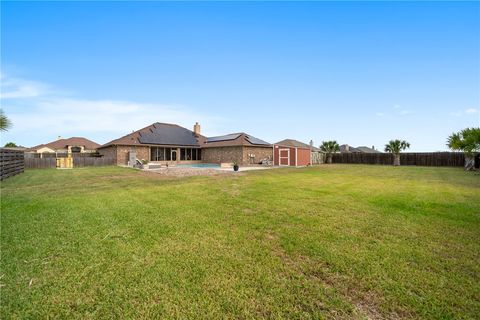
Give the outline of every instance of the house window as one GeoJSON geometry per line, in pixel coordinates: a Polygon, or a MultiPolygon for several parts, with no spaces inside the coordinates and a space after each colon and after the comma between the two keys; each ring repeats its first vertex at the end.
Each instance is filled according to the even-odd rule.
{"type": "Polygon", "coordinates": [[[75,146],[73,147],[71,147],[71,152],[74,153],[80,153],[81,151],[81,147],[75,146]]]}
{"type": "Polygon", "coordinates": [[[192,160],[196,161],[197,160],[201,160],[201,150],[196,148],[181,148],[180,151],[180,160],[184,161],[188,161],[192,160]]]}
{"type": "Polygon", "coordinates": [[[169,160],[170,156],[170,148],[151,147],[151,161],[162,161],[169,160]],[[169,157],[168,158],[168,159],[165,158],[169,157]]]}

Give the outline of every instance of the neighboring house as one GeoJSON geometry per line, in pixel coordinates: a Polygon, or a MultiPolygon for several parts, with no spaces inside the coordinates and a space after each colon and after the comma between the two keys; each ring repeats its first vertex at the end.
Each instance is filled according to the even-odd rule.
{"type": "Polygon", "coordinates": [[[347,144],[344,144],[340,146],[340,153],[382,153],[382,152],[375,149],[373,145],[372,148],[371,148],[364,146],[356,147],[352,147],[347,144]]]}
{"type": "Polygon", "coordinates": [[[17,151],[26,151],[28,148],[22,146],[19,146],[15,147],[2,147],[2,149],[5,149],[17,151]]]}
{"type": "Polygon", "coordinates": [[[144,128],[112,141],[98,148],[99,153],[107,157],[114,157],[118,165],[130,165],[137,159],[163,164],[222,163],[231,163],[235,161],[240,165],[246,165],[258,163],[265,158],[272,158],[272,146],[266,142],[244,133],[239,133],[207,138],[200,133],[200,125],[196,123],[192,131],[175,124],[161,123],[157,122],[144,128]]]}
{"type": "Polygon", "coordinates": [[[323,162],[323,154],[320,149],[313,146],[313,141],[311,141],[309,145],[294,139],[285,139],[274,144],[274,165],[287,166],[304,166],[314,164],[318,164],[323,162]]]}
{"type": "Polygon", "coordinates": [[[43,144],[30,148],[29,148],[24,151],[31,153],[41,153],[39,154],[48,153],[95,153],[97,148],[101,146],[100,145],[88,139],[81,137],[73,137],[66,139],[64,139],[59,136],[57,140],[49,143],[43,144]]]}

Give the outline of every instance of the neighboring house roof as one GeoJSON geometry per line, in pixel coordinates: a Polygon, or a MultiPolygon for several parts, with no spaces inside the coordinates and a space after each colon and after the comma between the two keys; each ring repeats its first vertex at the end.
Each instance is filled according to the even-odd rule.
{"type": "Polygon", "coordinates": [[[313,146],[311,146],[308,144],[306,144],[297,140],[291,139],[285,139],[281,141],[280,141],[274,144],[277,145],[289,147],[306,148],[308,148],[312,150],[313,151],[318,152],[322,151],[320,149],[313,146]]]}
{"type": "Polygon", "coordinates": [[[353,147],[346,144],[342,144],[344,145],[340,145],[339,148],[340,152],[343,153],[354,152],[358,152],[356,148],[353,147]]]}
{"type": "Polygon", "coordinates": [[[201,146],[207,148],[210,147],[216,147],[239,146],[247,146],[270,147],[271,144],[246,133],[240,132],[242,133],[236,133],[220,136],[206,138],[206,142],[201,146]]]}
{"type": "Polygon", "coordinates": [[[346,144],[340,146],[340,152],[343,153],[382,153],[379,151],[365,146],[355,147],[350,146],[346,144]],[[347,150],[348,148],[348,152],[347,150]]]}
{"type": "Polygon", "coordinates": [[[1,147],[1,149],[5,149],[19,151],[26,151],[27,149],[27,148],[22,146],[18,146],[16,147],[1,147]]]}
{"type": "Polygon", "coordinates": [[[354,148],[356,149],[360,152],[365,153],[382,153],[381,151],[375,150],[375,149],[364,146],[362,146],[354,148]]]}
{"type": "Polygon", "coordinates": [[[187,146],[200,146],[206,139],[201,135],[197,135],[192,131],[175,124],[161,123],[158,122],[119,138],[111,141],[99,147],[102,148],[114,145],[125,145],[129,146],[142,145],[164,145],[187,146]]]}
{"type": "Polygon", "coordinates": [[[48,148],[54,150],[66,149],[70,146],[82,146],[88,150],[92,150],[96,149],[101,146],[97,143],[88,139],[81,137],[73,137],[66,139],[59,139],[55,141],[46,144],[42,144],[34,147],[29,148],[25,151],[35,151],[42,148],[48,148]]]}

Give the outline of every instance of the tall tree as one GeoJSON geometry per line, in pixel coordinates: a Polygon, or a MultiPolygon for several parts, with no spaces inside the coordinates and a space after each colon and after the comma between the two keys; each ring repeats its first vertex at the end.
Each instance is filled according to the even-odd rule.
{"type": "Polygon", "coordinates": [[[4,147],[7,147],[5,148],[10,147],[17,147],[17,145],[13,142],[9,142],[7,143],[6,143],[4,147]]]}
{"type": "Polygon", "coordinates": [[[393,164],[395,166],[400,166],[400,152],[408,148],[410,148],[410,144],[407,141],[403,140],[396,139],[394,140],[390,140],[388,144],[385,145],[385,152],[387,152],[392,153],[394,157],[393,164]]]}
{"type": "Polygon", "coordinates": [[[332,162],[333,153],[334,153],[340,150],[339,144],[335,141],[323,141],[320,147],[321,150],[326,153],[326,162],[331,164],[332,162]]]}
{"type": "Polygon", "coordinates": [[[0,130],[3,131],[7,131],[12,125],[11,121],[8,118],[5,114],[3,110],[4,109],[0,109],[0,130]]]}
{"type": "Polygon", "coordinates": [[[461,131],[456,133],[452,133],[447,139],[447,146],[452,150],[457,151],[461,151],[465,153],[465,164],[464,166],[465,170],[475,170],[475,154],[480,152],[480,128],[466,128],[461,131]]]}

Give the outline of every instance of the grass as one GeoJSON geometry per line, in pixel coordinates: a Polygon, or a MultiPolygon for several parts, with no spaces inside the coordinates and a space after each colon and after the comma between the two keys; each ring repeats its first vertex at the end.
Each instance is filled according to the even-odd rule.
{"type": "Polygon", "coordinates": [[[225,319],[270,318],[303,319],[341,318],[345,319],[384,318],[441,319],[475,319],[480,313],[480,176],[449,168],[332,165],[313,168],[268,170],[225,177],[203,177],[168,179],[145,175],[138,171],[114,167],[65,170],[31,170],[1,183],[1,318],[132,318],[225,319]]]}

